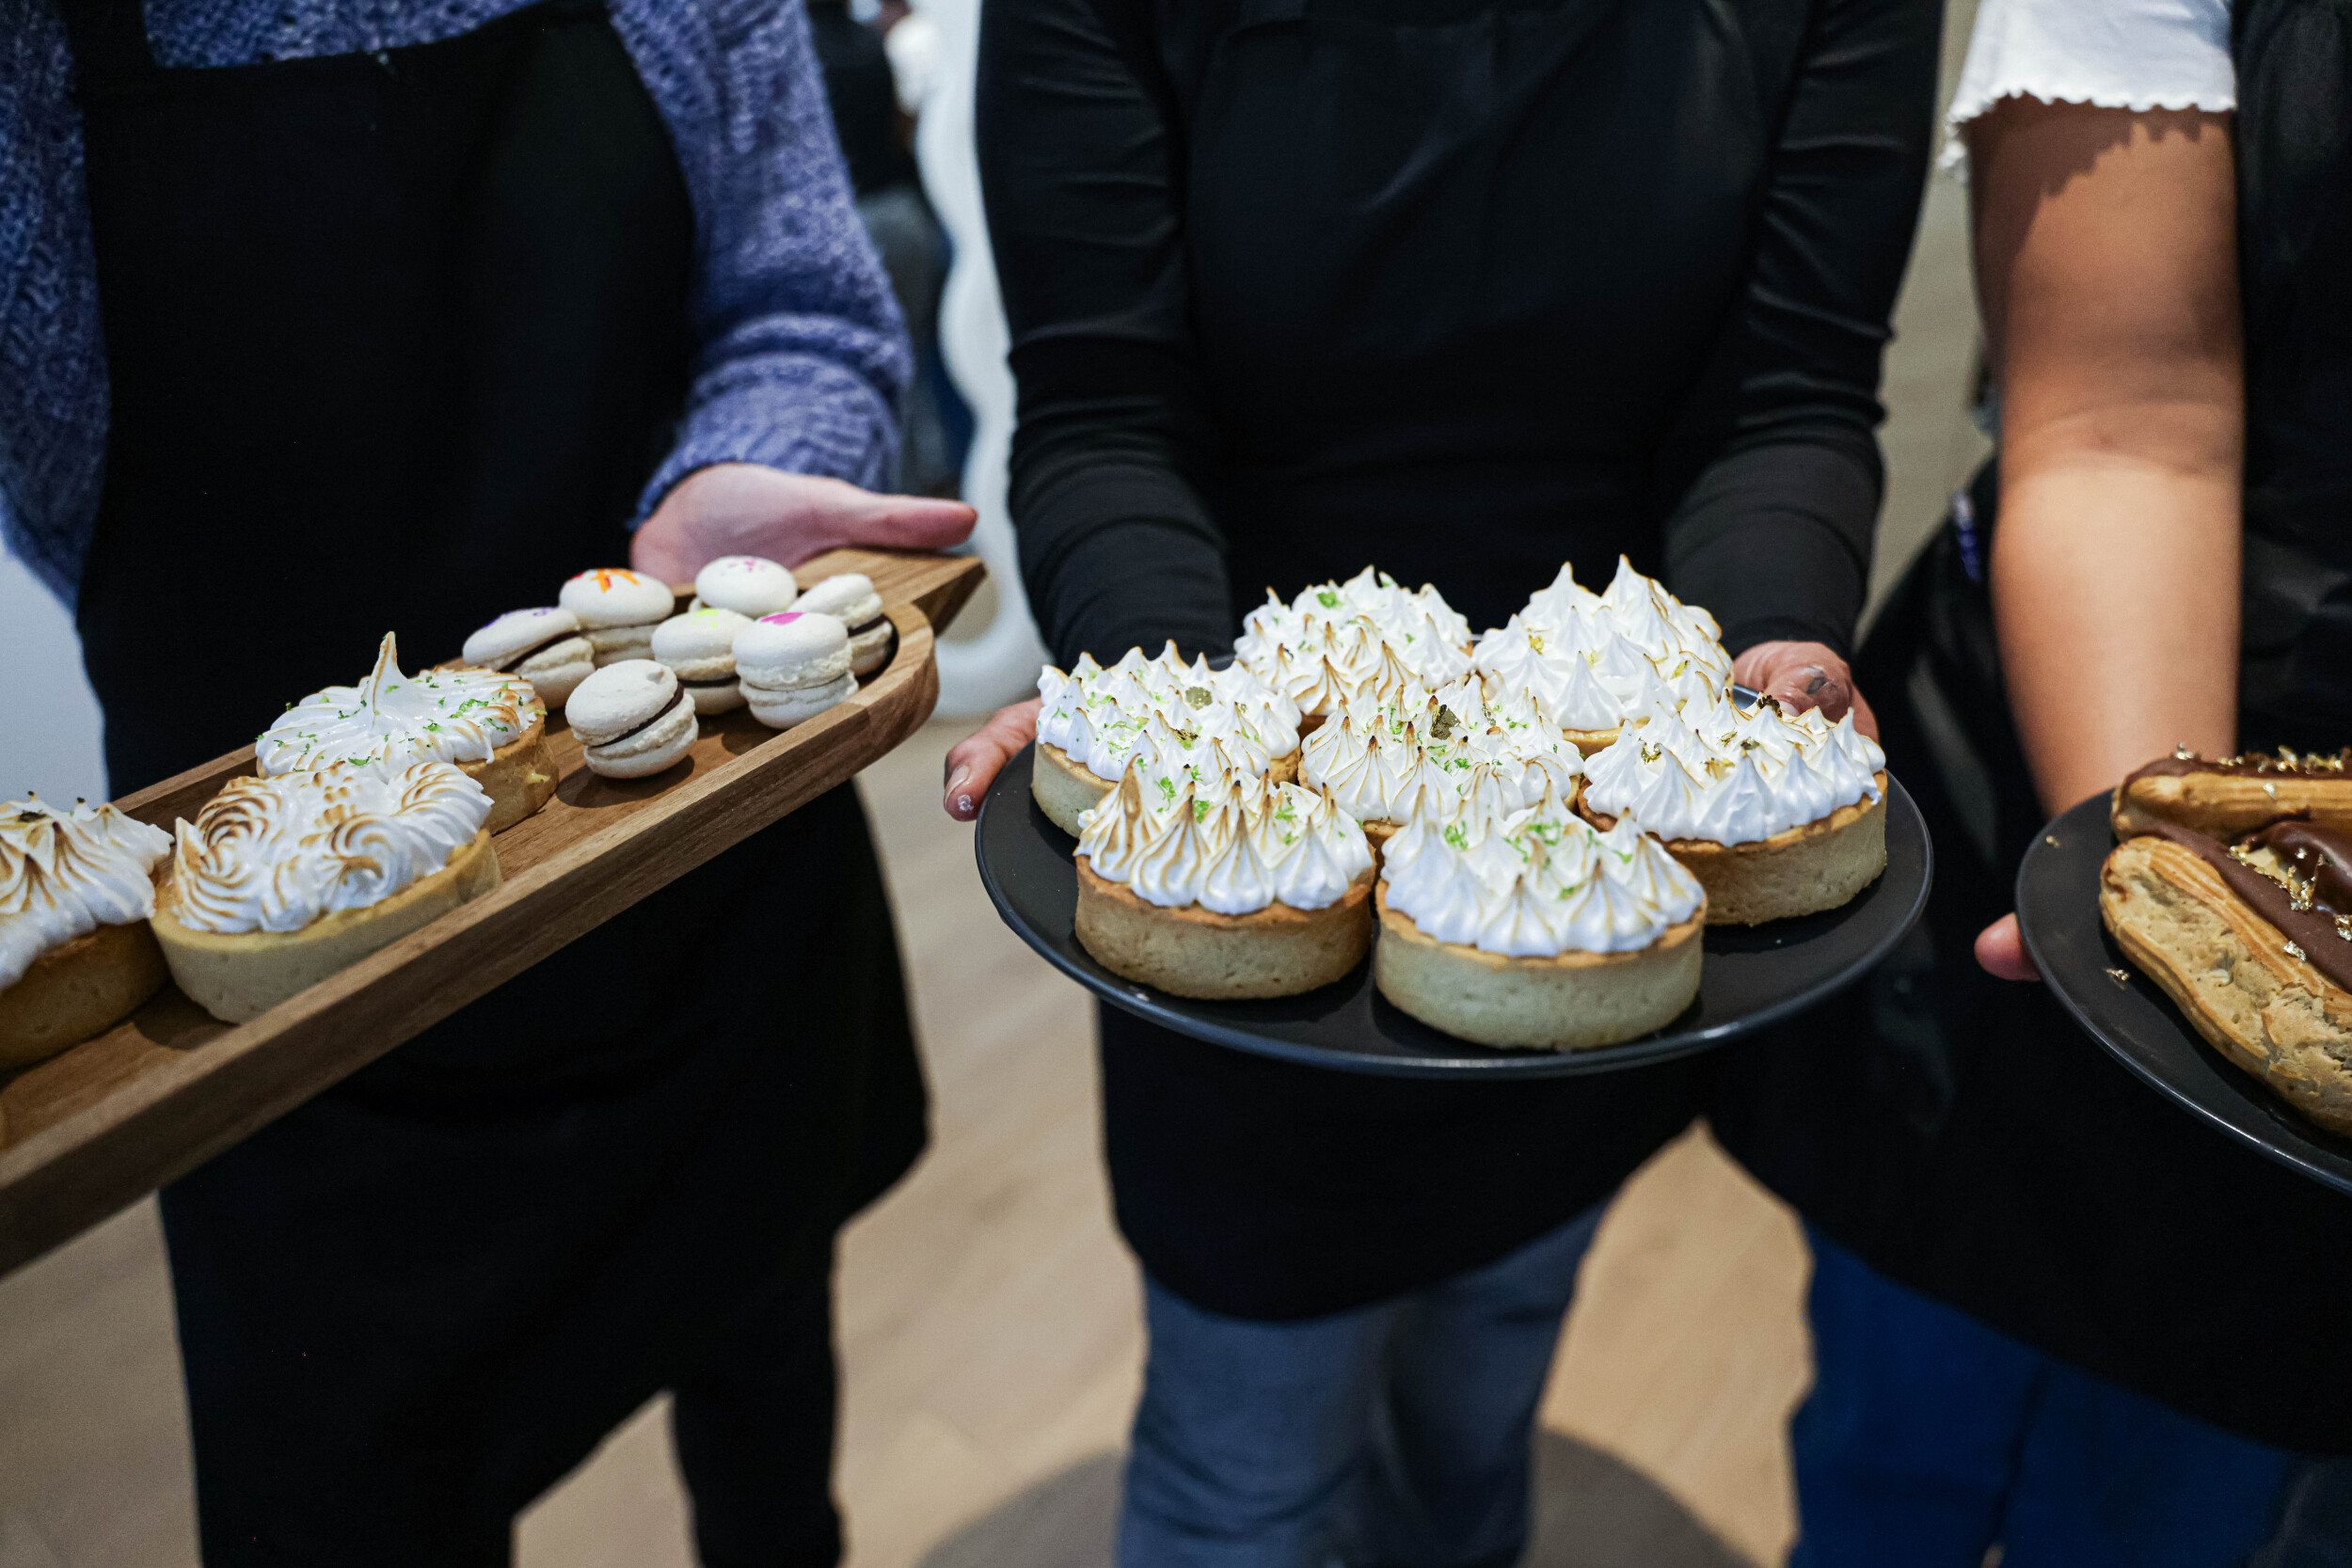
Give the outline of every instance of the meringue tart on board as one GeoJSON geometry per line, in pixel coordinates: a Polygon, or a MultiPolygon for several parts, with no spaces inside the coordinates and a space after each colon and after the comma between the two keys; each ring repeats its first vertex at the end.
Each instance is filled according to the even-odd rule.
{"type": "Polygon", "coordinates": [[[155,908],[155,874],[171,853],[172,835],[103,804],[61,811],[32,798],[0,803],[0,1071],[32,1065],[103,1031],[132,1013],[162,986],[167,970],[149,924],[155,908]]]}
{"type": "Polygon", "coordinates": [[[404,768],[380,763],[341,764],[273,778],[232,778],[191,822],[180,822],[169,873],[157,895],[153,929],[173,978],[183,991],[218,1020],[237,1024],[253,1018],[498,885],[501,874],[485,824],[493,807],[487,792],[453,764],[430,761],[404,768]]]}

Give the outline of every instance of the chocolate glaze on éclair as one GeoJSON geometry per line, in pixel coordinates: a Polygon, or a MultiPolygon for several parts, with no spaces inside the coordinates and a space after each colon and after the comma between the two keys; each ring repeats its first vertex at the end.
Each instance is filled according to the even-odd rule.
{"type": "Polygon", "coordinates": [[[2292,817],[2274,822],[2232,847],[2170,822],[2151,822],[2137,836],[2158,836],[2195,852],[2252,911],[2280,930],[2298,956],[2336,986],[2352,992],[2352,834],[2292,817]],[[2270,850],[2281,866],[2284,880],[2272,877],[2252,856],[2261,849],[2270,850]]]}
{"type": "Polygon", "coordinates": [[[2317,778],[2344,776],[2352,763],[2352,747],[2332,754],[2313,752],[2297,753],[2282,746],[2277,753],[2250,752],[2228,758],[2207,759],[2184,748],[2135,769],[2123,781],[2126,790],[2134,781],[2147,777],[2181,777],[2202,773],[2244,777],[2277,778],[2317,778]]]}

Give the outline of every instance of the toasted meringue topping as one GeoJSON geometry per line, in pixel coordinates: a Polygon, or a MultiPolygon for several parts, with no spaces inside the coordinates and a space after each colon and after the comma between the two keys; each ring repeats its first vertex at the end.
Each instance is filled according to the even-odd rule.
{"type": "Polygon", "coordinates": [[[1408,686],[1437,687],[1456,680],[1466,672],[1471,641],[1468,624],[1431,585],[1407,592],[1392,578],[1369,567],[1343,583],[1329,582],[1306,589],[1287,605],[1273,594],[1245,618],[1245,632],[1235,644],[1237,662],[1295,699],[1305,712],[1328,714],[1352,700],[1398,697],[1408,686]]]}
{"type": "Polygon", "coordinates": [[[1565,564],[1551,586],[1538,592],[1505,626],[1483,634],[1472,657],[1475,668],[1516,690],[1523,689],[1554,721],[1568,729],[1590,731],[1612,729],[1648,704],[1654,686],[1661,686],[1681,702],[1719,693],[1730,684],[1731,663],[1712,617],[1674,598],[1661,585],[1639,573],[1621,555],[1616,576],[1602,594],[1580,586],[1565,564]]]}
{"type": "Polygon", "coordinates": [[[30,797],[0,803],[0,990],[16,983],[40,955],[104,925],[124,925],[151,917],[153,911],[153,869],[172,848],[169,833],[119,813],[112,804],[85,804],[64,812],[30,797]]]}
{"type": "Polygon", "coordinates": [[[1172,799],[1175,789],[1215,765],[1262,774],[1298,747],[1298,706],[1237,666],[1212,671],[1203,659],[1184,662],[1171,641],[1156,659],[1133,649],[1108,669],[1083,654],[1068,674],[1049,665],[1041,674],[1038,739],[1056,746],[1103,779],[1117,781],[1133,762],[1142,767],[1146,784],[1172,799]]]}
{"type": "Polygon", "coordinates": [[[190,822],[179,823],[172,878],[173,914],[183,926],[214,932],[297,931],[334,911],[368,908],[443,867],[453,853],[473,839],[490,812],[491,799],[477,783],[450,763],[432,761],[404,767],[381,762],[338,763],[278,777],[232,779],[190,822]]]}
{"type": "Polygon", "coordinates": [[[1448,820],[1433,815],[1419,817],[1386,846],[1381,873],[1389,908],[1407,917],[1424,935],[1508,957],[1548,957],[1572,951],[1605,953],[1639,950],[1700,911],[1705,895],[1696,880],[1629,816],[1604,833],[1577,816],[1554,791],[1531,805],[1506,812],[1468,807],[1448,820]]]}
{"type": "Polygon", "coordinates": [[[1409,822],[1427,810],[1450,816],[1471,798],[1516,809],[1539,800],[1549,788],[1571,800],[1581,767],[1579,749],[1525,696],[1496,698],[1477,680],[1466,679],[1438,691],[1349,705],[1308,737],[1301,752],[1301,781],[1328,790],[1342,809],[1359,821],[1409,822]]]}
{"type": "Polygon", "coordinates": [[[1840,807],[1880,796],[1876,776],[1886,764],[1882,749],[1854,729],[1851,714],[1833,727],[1814,709],[1789,717],[1769,699],[1745,714],[1718,699],[1708,704],[1655,705],[1628,722],[1619,738],[1588,761],[1585,800],[1595,811],[1613,816],[1630,813],[1661,837],[1731,844],[1756,841],[1828,816],[1840,807]]]}
{"type": "Polygon", "coordinates": [[[266,778],[337,763],[386,762],[405,766],[425,761],[480,762],[521,736],[538,715],[531,682],[519,676],[481,670],[426,671],[409,678],[398,670],[395,636],[387,633],[373,672],[356,687],[330,687],[291,705],[256,742],[256,768],[266,778]]]}
{"type": "Polygon", "coordinates": [[[1298,910],[1322,909],[1337,901],[1374,862],[1369,843],[1358,823],[1336,808],[1327,793],[1232,772],[1188,783],[1163,810],[1153,810],[1140,769],[1129,769],[1113,794],[1082,816],[1079,851],[1098,877],[1126,884],[1140,899],[1163,907],[1197,906],[1222,914],[1244,915],[1280,903],[1298,910]]]}

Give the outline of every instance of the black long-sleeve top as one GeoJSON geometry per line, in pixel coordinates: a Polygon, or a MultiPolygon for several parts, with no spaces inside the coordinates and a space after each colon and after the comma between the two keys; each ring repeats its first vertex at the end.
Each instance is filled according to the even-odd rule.
{"type": "Polygon", "coordinates": [[[1409,583],[1434,579],[1477,625],[1497,624],[1566,558],[1603,581],[1619,549],[1719,616],[1732,648],[1780,636],[1846,646],[1864,596],[1882,471],[1874,439],[1881,352],[1915,224],[1928,146],[1939,8],[1933,0],[1569,0],[1518,5],[1438,0],[1025,0],[990,8],[984,27],[978,144],[1021,400],[1010,490],[1031,605],[1056,654],[1229,642],[1239,605],[1375,561],[1409,583]]]}
{"type": "MultiPolygon", "coordinates": [[[[1879,488],[1876,383],[1926,169],[1940,19],[1938,0],[1000,0],[984,11],[977,140],[1020,401],[1010,497],[1032,610],[1059,658],[1176,641],[1188,653],[1227,647],[1248,603],[1375,562],[1408,584],[1434,581],[1474,626],[1498,626],[1568,559],[1587,582],[1605,581],[1620,551],[1720,618],[1732,649],[1780,637],[1846,646],[1863,601],[1879,488]]],[[[1105,1017],[1106,1140],[1122,1226],[1153,1274],[1199,1304],[1245,1317],[1305,1317],[1408,1289],[1500,1255],[1600,1196],[1692,1115],[1693,1067],[1516,1086],[1357,1081],[1220,1052],[1105,1017]]]]}

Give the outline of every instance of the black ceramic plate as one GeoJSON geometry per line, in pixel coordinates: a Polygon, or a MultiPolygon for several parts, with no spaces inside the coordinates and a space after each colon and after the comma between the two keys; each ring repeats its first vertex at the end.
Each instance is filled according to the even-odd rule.
{"type": "Polygon", "coordinates": [[[1918,811],[1899,784],[1889,784],[1888,870],[1839,911],[1753,927],[1708,927],[1700,993],[1691,1007],[1662,1031],[1626,1044],[1569,1053],[1505,1052],[1475,1046],[1424,1025],[1378,996],[1367,961],[1345,979],[1302,996],[1256,1002],[1197,1003],[1116,976],[1088,955],[1073,934],[1076,898],[1075,843],[1039,810],[1029,791],[1033,749],[1025,749],[998,776],[983,802],[975,839],[980,876],[1005,922],[1055,966],[1113,1005],[1186,1035],[1248,1052],[1346,1071],[1424,1077],[1532,1078],[1619,1070],[1708,1050],[1815,1005],[1867,972],[1911,927],[1923,910],[1931,874],[1931,847],[1918,811]]]}
{"type": "Polygon", "coordinates": [[[2113,844],[2107,796],[2083,800],[2050,823],[2025,856],[2016,885],[2016,907],[2026,948],[2053,992],[2078,1023],[2134,1073],[2189,1112],[2266,1155],[2328,1185],[2352,1195],[2352,1141],[2333,1136],[2304,1121],[2251,1075],[2234,1067],[2205,1042],[2157,985],[2131,965],[2106,929],[2098,910],[2099,872],[2113,844]]]}

